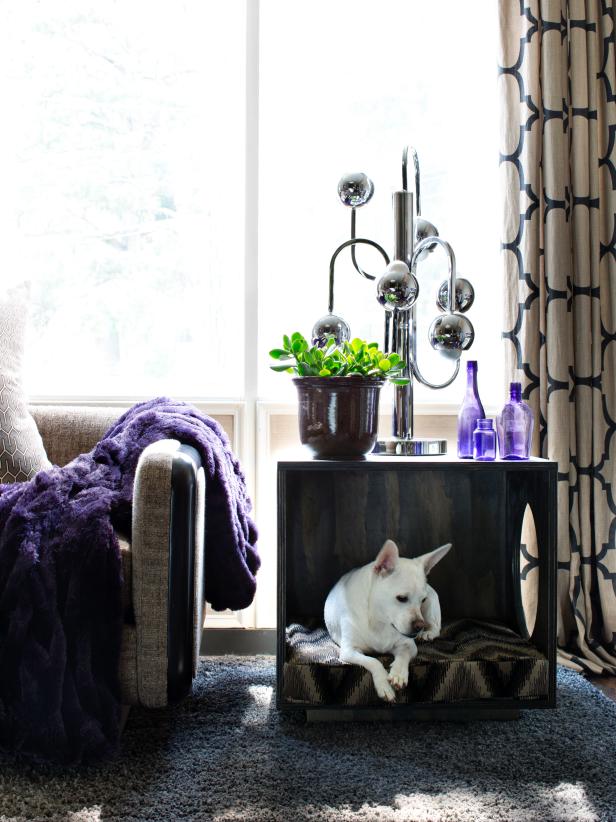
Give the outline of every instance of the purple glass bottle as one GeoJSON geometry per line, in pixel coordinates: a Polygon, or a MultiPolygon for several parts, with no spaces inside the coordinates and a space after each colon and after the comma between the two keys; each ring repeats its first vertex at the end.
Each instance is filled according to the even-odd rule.
{"type": "Polygon", "coordinates": [[[497,428],[500,459],[515,460],[524,460],[529,459],[534,421],[533,414],[530,408],[522,399],[521,383],[513,381],[510,385],[510,398],[497,418],[497,428]]]}
{"type": "Polygon", "coordinates": [[[478,420],[473,435],[473,459],[481,461],[490,461],[495,460],[496,454],[496,433],[493,427],[493,420],[484,418],[478,420]]]}
{"type": "Polygon", "coordinates": [[[457,429],[458,457],[469,459],[473,457],[473,433],[476,427],[477,420],[485,418],[485,413],[477,390],[477,361],[467,361],[467,380],[466,391],[462,405],[459,412],[457,429]]]}

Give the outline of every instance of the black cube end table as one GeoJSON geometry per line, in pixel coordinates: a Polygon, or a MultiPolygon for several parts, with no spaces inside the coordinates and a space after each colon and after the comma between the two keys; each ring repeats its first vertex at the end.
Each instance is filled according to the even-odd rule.
{"type": "Polygon", "coordinates": [[[556,702],[556,463],[544,460],[479,462],[447,458],[368,457],[364,459],[315,460],[308,457],[278,462],[278,596],[277,705],[280,710],[304,710],[310,719],[385,716],[391,718],[512,718],[523,708],[552,708],[556,702]],[[403,556],[418,556],[448,541],[454,547],[430,575],[430,582],[439,594],[443,616],[443,642],[436,641],[412,662],[409,684],[392,706],[379,702],[365,670],[335,662],[323,624],[323,606],[328,593],[344,572],[372,561],[386,538],[395,539],[403,556]],[[528,630],[522,604],[520,577],[520,546],[523,517],[528,506],[533,514],[538,546],[538,602],[534,625],[528,630]],[[503,653],[493,651],[504,636],[503,653]]]}

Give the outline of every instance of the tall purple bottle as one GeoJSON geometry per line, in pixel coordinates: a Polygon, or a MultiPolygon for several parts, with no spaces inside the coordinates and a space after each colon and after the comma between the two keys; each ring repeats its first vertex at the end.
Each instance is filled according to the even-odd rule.
{"type": "Polygon", "coordinates": [[[473,433],[476,427],[477,420],[485,418],[485,412],[478,393],[477,382],[477,361],[467,361],[467,383],[465,396],[458,417],[457,439],[458,445],[458,457],[468,459],[473,458],[473,433]]]}
{"type": "Polygon", "coordinates": [[[524,460],[529,459],[534,422],[532,410],[522,399],[521,383],[513,381],[510,385],[510,398],[497,418],[497,428],[499,451],[500,458],[510,460],[524,460]]]}

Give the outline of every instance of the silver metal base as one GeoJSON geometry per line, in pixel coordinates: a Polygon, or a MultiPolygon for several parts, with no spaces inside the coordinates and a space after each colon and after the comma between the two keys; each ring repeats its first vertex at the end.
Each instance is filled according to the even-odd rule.
{"type": "Polygon", "coordinates": [[[392,456],[435,456],[446,455],[447,451],[447,441],[442,439],[436,439],[416,438],[404,439],[391,438],[377,441],[372,453],[375,455],[392,456]]]}

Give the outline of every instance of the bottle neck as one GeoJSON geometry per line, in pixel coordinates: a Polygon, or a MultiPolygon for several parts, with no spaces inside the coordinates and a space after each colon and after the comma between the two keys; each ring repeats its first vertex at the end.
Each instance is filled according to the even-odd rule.
{"type": "Polygon", "coordinates": [[[471,395],[476,397],[478,393],[477,386],[477,368],[476,364],[467,363],[467,371],[466,394],[467,396],[471,395]]]}
{"type": "Polygon", "coordinates": [[[521,388],[521,383],[514,383],[516,382],[510,384],[510,401],[515,402],[521,402],[522,397],[521,388]]]}

